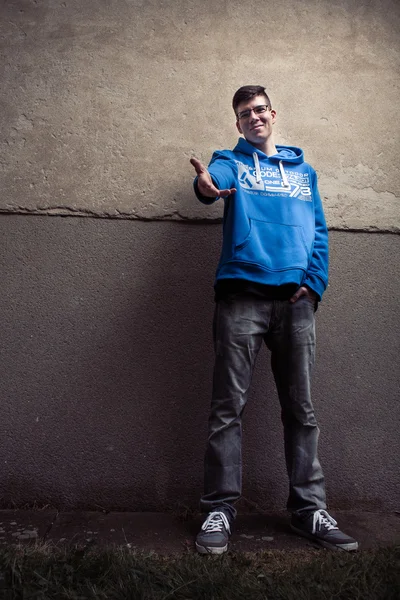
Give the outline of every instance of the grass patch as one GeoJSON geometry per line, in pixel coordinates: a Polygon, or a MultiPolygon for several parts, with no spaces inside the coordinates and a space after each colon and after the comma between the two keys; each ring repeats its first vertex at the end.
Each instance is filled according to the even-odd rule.
{"type": "Polygon", "coordinates": [[[43,544],[38,546],[11,547],[0,550],[0,598],[7,600],[46,600],[50,599],[75,600],[91,599],[106,600],[374,600],[398,600],[400,596],[400,546],[353,553],[308,550],[296,551],[272,551],[257,553],[230,553],[221,557],[201,556],[194,553],[168,557],[144,553],[120,547],[101,548],[69,547],[63,549],[43,544]]]}

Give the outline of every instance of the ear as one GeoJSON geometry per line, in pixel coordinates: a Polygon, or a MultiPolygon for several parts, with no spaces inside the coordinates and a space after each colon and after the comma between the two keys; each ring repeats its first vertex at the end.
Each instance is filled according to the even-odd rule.
{"type": "Polygon", "coordinates": [[[238,120],[236,120],[236,126],[240,134],[243,134],[243,132],[241,128],[238,120]]]}
{"type": "Polygon", "coordinates": [[[272,116],[272,122],[273,124],[276,120],[276,111],[274,109],[270,109],[272,110],[270,111],[272,116]]]}

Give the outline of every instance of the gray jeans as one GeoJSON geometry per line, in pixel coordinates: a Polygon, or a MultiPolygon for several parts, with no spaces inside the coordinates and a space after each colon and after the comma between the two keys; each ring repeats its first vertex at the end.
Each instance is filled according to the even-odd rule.
{"type": "Polygon", "coordinates": [[[315,337],[314,304],[308,296],[302,296],[294,305],[288,301],[266,300],[247,294],[233,294],[216,303],[213,326],[215,357],[211,411],[209,422],[209,432],[205,460],[205,489],[200,505],[202,511],[223,510],[232,521],[237,513],[233,505],[240,497],[242,485],[242,470],[241,447],[242,428],[241,419],[246,403],[256,358],[263,340],[271,352],[271,364],[281,406],[286,464],[289,478],[289,495],[287,506],[289,511],[299,516],[309,511],[326,508],[324,478],[317,454],[319,432],[310,395],[310,380],[315,354],[315,337]]]}

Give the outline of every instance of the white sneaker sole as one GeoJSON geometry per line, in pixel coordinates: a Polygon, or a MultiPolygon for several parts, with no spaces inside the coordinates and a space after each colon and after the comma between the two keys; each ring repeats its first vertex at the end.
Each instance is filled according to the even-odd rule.
{"type": "Polygon", "coordinates": [[[228,543],[223,547],[206,547],[201,545],[196,542],[195,544],[196,546],[197,551],[201,554],[218,554],[216,555],[222,554],[226,552],[228,547],[228,543]]]}
{"type": "Polygon", "coordinates": [[[358,543],[357,541],[339,545],[330,543],[323,540],[323,539],[319,538],[314,535],[304,531],[295,527],[291,524],[290,526],[293,531],[299,535],[313,541],[317,544],[322,546],[328,549],[335,550],[354,551],[358,550],[358,543]]]}

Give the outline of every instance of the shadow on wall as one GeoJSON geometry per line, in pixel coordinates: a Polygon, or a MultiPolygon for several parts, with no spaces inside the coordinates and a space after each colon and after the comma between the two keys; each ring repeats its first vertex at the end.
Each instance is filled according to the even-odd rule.
{"type": "MultiPolygon", "coordinates": [[[[4,216],[1,220],[7,235],[5,262],[14,268],[6,270],[6,298],[2,329],[8,349],[3,361],[2,394],[4,401],[4,432],[2,452],[6,462],[0,467],[2,505],[45,504],[67,507],[142,510],[174,509],[180,512],[197,508],[203,485],[203,463],[210,399],[213,359],[211,325],[214,306],[212,285],[220,249],[221,225],[200,227],[192,223],[122,221],[97,219],[4,216]]],[[[285,506],[287,482],[283,458],[283,444],[278,402],[270,373],[268,352],[261,351],[244,420],[244,506],[285,506]]]]}
{"type": "Polygon", "coordinates": [[[144,510],[160,510],[171,504],[192,504],[202,485],[202,459],[208,410],[211,354],[212,274],[208,240],[182,235],[184,229],[175,223],[165,223],[36,217],[3,217],[7,238],[3,263],[14,267],[5,270],[4,340],[8,350],[2,363],[3,375],[1,384],[4,407],[1,477],[2,505],[31,503],[144,510]]]}
{"type": "MultiPolygon", "coordinates": [[[[214,305],[212,285],[220,248],[221,226],[166,222],[146,222],[97,219],[3,216],[0,220],[6,241],[3,252],[4,308],[1,316],[4,346],[7,350],[2,359],[3,436],[0,446],[4,462],[0,467],[2,506],[29,504],[135,510],[196,509],[203,484],[203,463],[210,398],[213,357],[211,326],[214,305]]],[[[247,437],[244,461],[254,461],[255,474],[265,457],[253,454],[252,439],[247,437]]],[[[259,434],[267,438],[266,456],[275,443],[261,425],[259,434]]],[[[253,478],[244,479],[247,497],[252,497],[253,478]]],[[[273,491],[274,475],[267,480],[273,491]]]]}
{"type": "MultiPolygon", "coordinates": [[[[1,296],[0,395],[2,402],[0,437],[0,497],[2,506],[36,504],[72,508],[82,506],[94,508],[144,510],[196,509],[202,488],[203,462],[210,398],[213,355],[211,332],[214,272],[220,248],[221,225],[10,215],[0,216],[1,251],[0,256],[1,296]]],[[[332,289],[319,309],[317,366],[312,394],[323,434],[320,447],[331,506],[346,507],[349,503],[371,509],[381,506],[394,506],[398,495],[397,432],[398,372],[391,367],[398,359],[398,321],[396,317],[398,236],[336,234],[332,250],[332,289]],[[384,483],[381,476],[382,456],[391,456],[386,465],[384,483]]],[[[284,507],[287,490],[279,407],[269,368],[269,354],[261,351],[244,420],[244,497],[266,510],[284,507]]]]}

